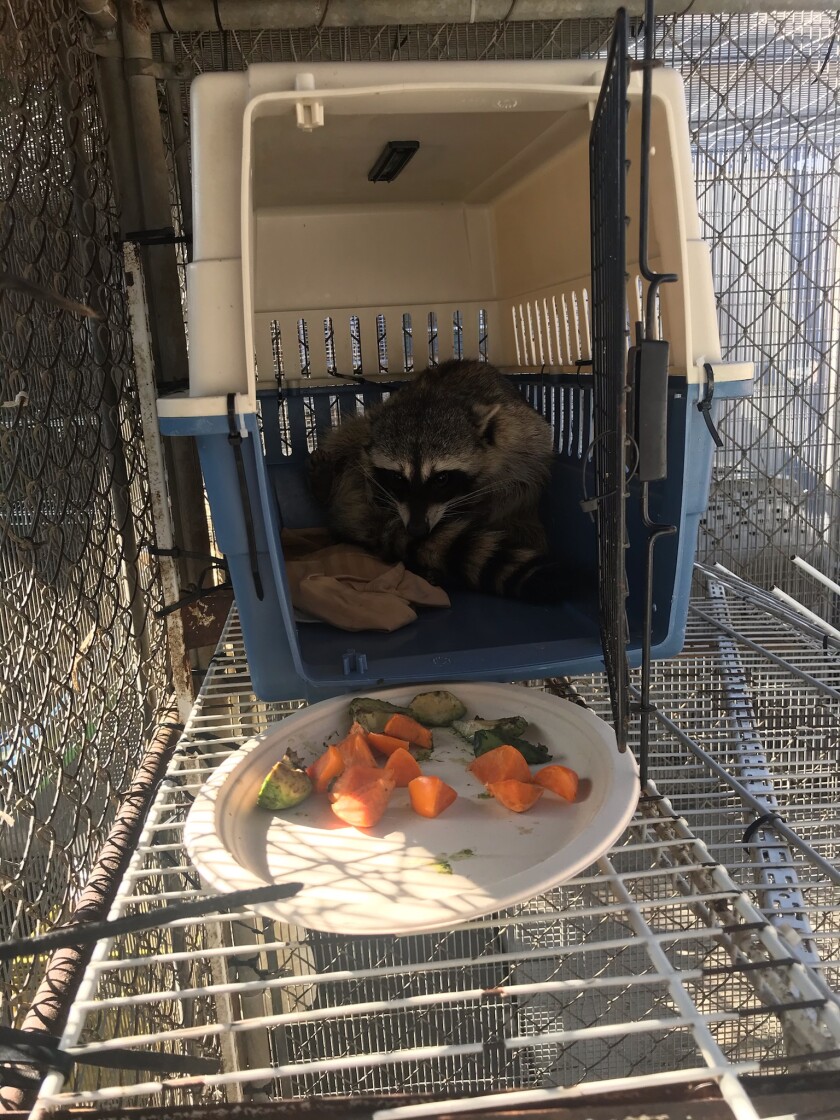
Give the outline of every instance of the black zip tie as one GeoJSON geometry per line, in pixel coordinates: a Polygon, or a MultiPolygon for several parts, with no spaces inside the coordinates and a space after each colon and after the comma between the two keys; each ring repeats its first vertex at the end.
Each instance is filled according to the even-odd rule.
{"type": "Polygon", "coordinates": [[[794,958],[789,957],[768,961],[746,961],[736,964],[704,967],[700,969],[704,976],[710,976],[772,969],[776,967],[789,966],[801,963],[794,958]]]}
{"type": "Polygon", "coordinates": [[[784,818],[776,812],[771,811],[758,817],[746,828],[742,839],[742,843],[746,844],[750,842],[757,831],[766,825],[771,825],[778,821],[784,823],[784,818]]]}
{"type": "Polygon", "coordinates": [[[237,471],[242,507],[243,518],[245,525],[249,557],[256,596],[261,601],[265,598],[258,566],[256,541],[242,451],[242,436],[238,428],[235,407],[235,394],[230,392],[227,396],[227,413],[229,430],[228,441],[233,451],[237,471]]]}
{"type": "Polygon", "coordinates": [[[153,556],[177,559],[192,559],[201,560],[213,565],[221,567],[228,567],[225,558],[197,551],[189,550],[176,546],[169,548],[164,548],[152,543],[144,542],[142,546],[153,556]]]}
{"type": "Polygon", "coordinates": [[[723,447],[724,443],[717,430],[711,415],[711,407],[714,395],[714,374],[712,366],[708,363],[704,363],[704,370],[707,378],[702,399],[698,402],[696,408],[700,411],[709,432],[717,448],[723,447]]]}
{"type": "MultiPolygon", "coordinates": [[[[59,1048],[58,1038],[39,1031],[27,1031],[0,1026],[0,1062],[20,1063],[58,1071],[66,1078],[76,1063],[114,1069],[198,1075],[220,1072],[220,1064],[217,1059],[177,1053],[138,1050],[122,1047],[98,1052],[73,1054],[59,1048]]],[[[40,1079],[23,1073],[27,1084],[40,1079]]]]}
{"type": "Polygon", "coordinates": [[[165,607],[153,611],[154,617],[161,620],[185,606],[224,591],[233,591],[232,582],[226,581],[220,584],[190,592],[182,596],[175,602],[165,607]]]}
{"type": "MultiPolygon", "coordinates": [[[[36,956],[59,949],[89,944],[103,939],[165,926],[176,920],[196,918],[263,903],[273,902],[292,897],[303,888],[303,883],[292,882],[236,891],[201,899],[164,906],[152,911],[115,919],[60,927],[40,936],[4,942],[0,943],[0,961],[36,956]]],[[[136,901],[144,901],[140,895],[136,901]]]]}
{"type": "Polygon", "coordinates": [[[840,1057],[840,1047],[829,1050],[797,1054],[790,1053],[782,1057],[772,1058],[758,1058],[758,1063],[761,1068],[768,1068],[815,1061],[824,1061],[840,1057]]]}
{"type": "Polygon", "coordinates": [[[189,244],[191,240],[187,235],[176,235],[173,226],[167,226],[153,229],[130,231],[125,234],[122,239],[123,243],[133,243],[139,246],[155,246],[175,244],[189,244]]]}
{"type": "Polygon", "coordinates": [[[159,13],[162,21],[168,33],[174,35],[175,33],[168,19],[164,6],[163,0],[156,0],[159,13]]]}
{"type": "Polygon", "coordinates": [[[767,928],[769,924],[765,919],[757,921],[731,924],[722,927],[721,932],[726,934],[730,934],[755,930],[763,930],[767,928]]]}
{"type": "Polygon", "coordinates": [[[824,1008],[828,1001],[826,997],[808,1000],[792,1001],[788,1003],[776,1003],[758,1007],[737,1009],[737,1015],[743,1018],[806,1009],[824,1008]]]}

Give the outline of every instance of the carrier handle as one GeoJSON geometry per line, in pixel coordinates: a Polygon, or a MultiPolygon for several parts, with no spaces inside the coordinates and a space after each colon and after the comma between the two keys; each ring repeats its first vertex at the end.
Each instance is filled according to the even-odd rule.
{"type": "Polygon", "coordinates": [[[706,375],[706,381],[702,398],[696,405],[701,414],[712,438],[717,448],[724,447],[724,442],[716,428],[711,413],[711,407],[714,395],[714,375],[713,368],[710,363],[706,362],[703,367],[706,375]]]}

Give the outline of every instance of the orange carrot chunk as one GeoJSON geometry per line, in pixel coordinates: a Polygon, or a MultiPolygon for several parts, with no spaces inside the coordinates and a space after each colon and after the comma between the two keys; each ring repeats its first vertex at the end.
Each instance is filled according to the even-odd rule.
{"type": "Polygon", "coordinates": [[[544,792],[543,788],[530,782],[525,782],[514,779],[506,779],[488,785],[489,793],[506,808],[515,812],[524,812],[530,809],[540,798],[544,792]]]}
{"type": "Polygon", "coordinates": [[[386,734],[393,737],[408,741],[411,745],[428,750],[432,750],[432,735],[431,731],[409,717],[398,714],[389,718],[384,729],[386,734]]]}
{"type": "Polygon", "coordinates": [[[335,744],[328,746],[326,750],[312,765],[307,768],[307,773],[313,784],[314,792],[321,793],[326,791],[330,783],[342,773],[345,767],[344,760],[340,751],[335,744]]]}
{"type": "Polygon", "coordinates": [[[503,745],[486,752],[475,759],[468,768],[485,786],[510,779],[514,779],[527,783],[532,780],[530,770],[524,757],[520,751],[510,745],[503,745]]]}
{"type": "Polygon", "coordinates": [[[408,740],[396,738],[390,735],[378,733],[368,732],[367,739],[372,747],[383,754],[390,756],[396,751],[402,749],[408,751],[410,744],[408,740]]]}
{"type": "Polygon", "coordinates": [[[395,776],[397,788],[406,788],[412,780],[421,776],[422,772],[417,762],[407,749],[399,748],[392,753],[388,758],[384,768],[385,772],[390,772],[395,776]]]}
{"type": "Polygon", "coordinates": [[[362,730],[353,730],[357,725],[353,726],[345,739],[340,742],[337,747],[343,759],[345,768],[356,766],[363,766],[376,767],[375,758],[369,746],[366,733],[362,730]]]}
{"type": "Polygon", "coordinates": [[[578,776],[575,771],[561,765],[552,764],[544,767],[534,775],[533,781],[539,785],[553,792],[568,801],[573,802],[577,794],[579,782],[578,776]]]}
{"type": "Polygon", "coordinates": [[[410,781],[408,787],[412,807],[415,812],[424,817],[433,818],[438,816],[457,799],[457,794],[455,790],[436,776],[420,776],[410,781]]]}
{"type": "Polygon", "coordinates": [[[376,768],[360,766],[348,768],[334,783],[330,795],[333,813],[345,823],[357,828],[368,828],[378,823],[385,811],[395,786],[394,776],[376,768]]]}

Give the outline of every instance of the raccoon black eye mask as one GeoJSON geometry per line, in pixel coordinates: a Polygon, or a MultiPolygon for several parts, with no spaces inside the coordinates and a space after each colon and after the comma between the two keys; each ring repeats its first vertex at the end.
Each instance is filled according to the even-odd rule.
{"type": "Polygon", "coordinates": [[[533,602],[558,602],[574,592],[563,568],[547,556],[545,534],[537,512],[541,494],[548,480],[552,455],[551,429],[492,366],[479,362],[453,361],[423,372],[382,404],[344,422],[326,437],[311,461],[313,494],[327,510],[330,528],[335,538],[357,544],[388,561],[402,561],[412,570],[445,587],[462,587],[533,602]]]}

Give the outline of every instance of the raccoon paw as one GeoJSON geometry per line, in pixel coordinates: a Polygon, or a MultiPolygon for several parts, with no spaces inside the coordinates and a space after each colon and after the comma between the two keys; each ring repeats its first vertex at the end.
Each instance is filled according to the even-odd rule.
{"type": "Polygon", "coordinates": [[[309,457],[309,476],[312,493],[318,503],[325,508],[329,505],[335,473],[335,462],[333,457],[323,450],[316,448],[309,457]]]}
{"type": "Polygon", "coordinates": [[[559,561],[547,561],[532,568],[519,585],[515,596],[522,601],[538,604],[554,604],[579,600],[587,597],[595,591],[596,582],[594,573],[573,571],[559,561]]]}

